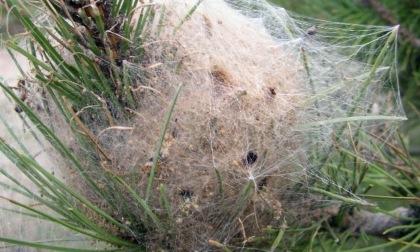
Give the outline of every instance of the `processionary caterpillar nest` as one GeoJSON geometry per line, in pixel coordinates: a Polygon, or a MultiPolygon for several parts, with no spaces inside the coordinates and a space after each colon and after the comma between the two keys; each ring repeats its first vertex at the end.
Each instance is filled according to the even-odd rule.
{"type": "MultiPolygon", "coordinates": [[[[353,133],[362,128],[369,130],[379,125],[379,119],[396,117],[402,115],[397,89],[389,76],[390,52],[377,63],[365,62],[368,44],[384,45],[395,28],[370,27],[372,33],[342,36],[348,25],[308,19],[299,19],[263,1],[235,1],[210,0],[198,2],[192,1],[161,1],[152,4],[155,12],[154,18],[144,29],[140,37],[141,45],[130,45],[143,48],[141,55],[131,55],[120,62],[122,72],[132,84],[132,92],[136,105],[136,110],[116,111],[108,100],[106,105],[115,121],[111,127],[105,119],[110,117],[100,108],[85,108],[78,112],[110,159],[99,158],[96,150],[81,149],[63,127],[61,136],[81,156],[95,160],[106,170],[115,174],[134,187],[141,197],[145,196],[153,162],[157,163],[152,193],[148,203],[159,218],[175,223],[173,237],[163,237],[153,229],[148,230],[145,237],[130,237],[148,245],[149,249],[207,250],[211,248],[210,240],[233,246],[244,246],[250,237],[261,235],[264,228],[286,226],[298,221],[304,224],[329,214],[329,210],[316,210],[317,197],[310,194],[308,189],[315,182],[334,183],[321,175],[320,168],[328,160],[333,159],[339,148],[355,151],[352,147],[353,133]],[[183,88],[178,98],[157,161],[154,153],[173,98],[179,85],[183,88]],[[159,189],[160,184],[164,185],[171,205],[169,215],[162,204],[159,189]],[[349,46],[360,36],[370,40],[363,45],[349,46]],[[380,31],[386,36],[376,37],[380,31]]],[[[145,220],[144,213],[136,204],[131,204],[131,213],[137,220],[145,220]]],[[[130,196],[114,199],[121,204],[130,204],[130,196]]],[[[127,218],[126,213],[113,211],[113,216],[118,219],[127,218]]],[[[101,199],[85,191],[86,195],[99,204],[101,199]]],[[[108,186],[99,173],[97,180],[102,187],[108,186]]],[[[356,32],[363,27],[353,26],[351,31],[356,32]]],[[[380,50],[370,53],[379,58],[380,50]]],[[[142,13],[143,5],[139,3],[138,13],[142,13]]],[[[141,225],[131,220],[129,225],[141,225]]]]}

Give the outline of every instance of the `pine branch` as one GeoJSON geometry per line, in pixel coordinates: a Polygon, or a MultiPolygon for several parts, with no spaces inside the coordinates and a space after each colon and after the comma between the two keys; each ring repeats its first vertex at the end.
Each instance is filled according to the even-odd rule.
{"type": "Polygon", "coordinates": [[[348,228],[353,231],[353,235],[358,235],[363,232],[370,235],[387,238],[400,238],[407,234],[405,229],[396,229],[392,231],[385,233],[386,230],[399,226],[410,224],[411,221],[406,220],[411,219],[418,223],[420,220],[420,208],[412,206],[411,208],[400,207],[391,212],[391,215],[386,215],[382,213],[374,213],[362,210],[356,211],[350,211],[345,218],[344,223],[340,227],[344,228],[348,228]],[[394,217],[396,216],[401,218],[394,217]]]}

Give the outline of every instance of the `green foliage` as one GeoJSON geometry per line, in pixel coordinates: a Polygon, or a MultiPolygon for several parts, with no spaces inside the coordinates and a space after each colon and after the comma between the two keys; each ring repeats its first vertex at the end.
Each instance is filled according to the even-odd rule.
{"type": "MultiPolygon", "coordinates": [[[[112,125],[116,114],[124,113],[122,108],[133,109],[137,106],[131,95],[130,73],[123,65],[123,61],[136,49],[129,45],[133,36],[139,37],[154,14],[153,5],[143,7],[141,17],[135,24],[132,20],[138,1],[129,1],[115,0],[110,3],[102,5],[91,4],[88,8],[81,8],[86,2],[41,1],[49,11],[54,26],[47,23],[39,25],[34,23],[32,12],[28,10],[26,1],[5,0],[6,10],[14,15],[22,24],[28,33],[25,47],[18,39],[12,38],[4,42],[8,48],[25,56],[34,65],[36,82],[41,85],[67,121],[76,131],[75,135],[83,148],[96,148],[105,159],[109,159],[108,154],[98,144],[96,139],[86,126],[86,118],[80,118],[74,111],[94,107],[102,108],[102,122],[112,125]],[[83,32],[80,27],[88,30],[83,32]]],[[[147,203],[147,198],[143,200],[138,193],[116,175],[106,170],[99,164],[91,160],[88,166],[80,160],[73,151],[68,148],[39,116],[7,86],[1,83],[1,87],[27,117],[28,123],[37,126],[33,134],[39,134],[49,141],[70,165],[78,170],[90,187],[91,193],[105,201],[105,208],[120,212],[126,217],[125,221],[115,218],[98,206],[52,175],[35,160],[25,149],[24,145],[18,140],[19,145],[24,147],[25,155],[1,139],[0,148],[4,155],[12,161],[33,182],[42,189],[43,198],[32,192],[2,170],[3,174],[16,184],[24,194],[50,209],[52,213],[44,213],[30,206],[8,198],[2,198],[33,213],[36,218],[45,219],[97,240],[103,241],[118,247],[142,249],[142,245],[138,243],[145,233],[145,228],[157,229],[164,234],[167,230],[157,216],[152,212],[147,203]],[[126,191],[145,212],[145,217],[133,217],[130,206],[117,201],[123,198],[122,191],[126,191]],[[100,174],[107,187],[103,188],[99,185],[95,174],[100,174]],[[131,241],[121,237],[118,233],[128,233],[136,239],[131,241]],[[136,223],[135,227],[130,227],[130,223],[136,223]]],[[[17,245],[64,251],[76,251],[62,247],[4,238],[0,240],[17,245]]],[[[170,116],[170,112],[165,123],[166,129],[170,116]]],[[[153,182],[153,173],[150,177],[150,187],[153,182]]],[[[6,121],[2,120],[6,127],[10,128],[6,121]]],[[[175,98],[170,111],[175,104],[175,98]]]]}

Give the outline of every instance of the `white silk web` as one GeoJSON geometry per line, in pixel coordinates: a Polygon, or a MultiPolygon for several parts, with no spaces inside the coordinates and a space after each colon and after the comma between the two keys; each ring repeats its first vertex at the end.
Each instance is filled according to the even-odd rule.
{"type": "MultiPolygon", "coordinates": [[[[144,238],[148,247],[157,250],[165,242],[172,248],[198,250],[211,248],[208,240],[215,240],[231,246],[240,246],[248,238],[262,233],[263,228],[306,223],[331,213],[317,206],[340,204],[340,200],[314,195],[313,189],[320,188],[368,204],[353,193],[348,172],[355,168],[352,160],[343,157],[342,153],[368,161],[376,155],[371,143],[372,135],[385,139],[396,127],[395,122],[404,119],[395,70],[395,44],[398,27],[366,26],[331,22],[299,16],[261,0],[226,1],[218,0],[190,1],[168,1],[153,2],[154,19],[147,24],[141,36],[141,54],[134,54],[124,60],[122,73],[133,83],[132,92],[138,107],[130,117],[120,117],[116,119],[117,128],[110,129],[103,123],[91,120],[88,126],[111,156],[112,162],[101,164],[128,182],[144,197],[154,154],[164,119],[177,88],[183,86],[166,134],[156,173],[156,184],[164,184],[170,201],[175,227],[175,238],[168,241],[152,232],[144,238]]],[[[98,154],[96,150],[83,149],[65,127],[58,127],[57,133],[77,154],[81,160],[95,159],[98,154]]],[[[152,209],[164,216],[164,210],[159,200],[159,191],[155,186],[150,203],[152,209]]],[[[89,117],[93,114],[103,114],[102,108],[85,108],[79,115],[89,117]]],[[[82,186],[81,193],[100,203],[101,199],[82,186]]],[[[72,183],[78,179],[78,174],[69,174],[66,178],[72,183]]],[[[99,176],[96,180],[100,186],[107,186],[106,180],[99,176]]],[[[125,219],[124,213],[113,212],[117,218],[125,219]]],[[[139,16],[146,5],[139,4],[139,16]]],[[[57,127],[63,122],[53,120],[57,127]]],[[[122,197],[120,205],[127,204],[122,197]]]]}

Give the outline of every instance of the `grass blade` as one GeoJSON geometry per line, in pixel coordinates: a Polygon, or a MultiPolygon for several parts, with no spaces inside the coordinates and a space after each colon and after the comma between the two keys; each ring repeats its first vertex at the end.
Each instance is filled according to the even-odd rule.
{"type": "Polygon", "coordinates": [[[161,152],[161,150],[165,136],[171,117],[177,100],[181,90],[182,90],[182,83],[177,89],[171,105],[167,114],[163,127],[155,153],[153,162],[146,191],[146,196],[145,200],[146,204],[149,200],[151,195],[151,189],[153,184],[155,172],[156,170],[157,164],[160,158],[161,152]]]}

